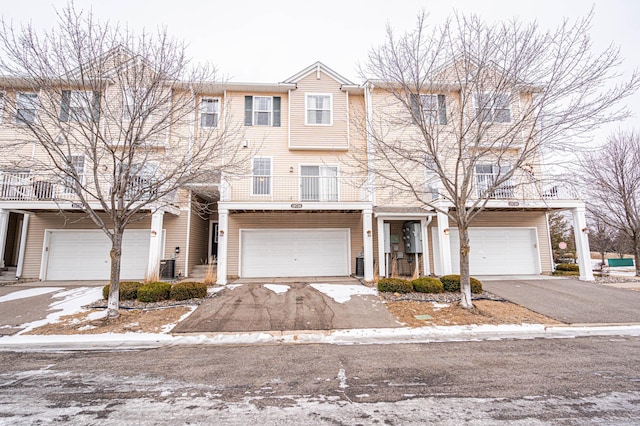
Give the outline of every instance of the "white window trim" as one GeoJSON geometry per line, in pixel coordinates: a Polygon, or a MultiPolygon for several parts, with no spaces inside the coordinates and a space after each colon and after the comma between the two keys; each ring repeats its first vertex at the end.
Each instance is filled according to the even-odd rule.
{"type": "Polygon", "coordinates": [[[39,100],[39,96],[40,96],[39,92],[33,92],[19,91],[17,92],[16,93],[16,107],[15,111],[16,113],[14,119],[15,124],[24,126],[28,124],[26,122],[22,122],[18,120],[18,110],[19,112],[18,103],[18,95],[22,94],[31,95],[31,94],[36,95],[36,103],[34,113],[34,123],[36,120],[38,115],[40,103],[39,100]]]}
{"type": "MultiPolygon", "coordinates": [[[[87,173],[86,169],[87,159],[86,155],[81,153],[72,153],[69,157],[83,157],[83,172],[81,176],[81,185],[86,185],[86,179],[87,173]]],[[[63,185],[62,192],[65,194],[75,194],[75,190],[66,184],[68,183],[64,181],[68,178],[66,176],[63,180],[63,185]]]]}
{"type": "MultiPolygon", "coordinates": [[[[302,176],[302,167],[317,167],[321,168],[323,167],[336,169],[336,184],[337,198],[336,202],[341,201],[340,184],[340,168],[338,164],[312,163],[303,163],[298,166],[299,185],[301,183],[303,177],[313,177],[311,176],[302,176]]],[[[301,202],[302,200],[302,191],[300,188],[298,197],[301,202]]],[[[332,200],[324,200],[320,199],[319,202],[335,202],[332,200]]],[[[317,177],[322,177],[321,175],[317,177]]],[[[298,186],[301,188],[301,185],[298,186]]]]}
{"type": "Polygon", "coordinates": [[[273,126],[273,108],[274,110],[273,100],[273,96],[252,95],[252,108],[251,117],[253,126],[261,126],[266,127],[273,126]],[[269,117],[269,124],[257,124],[255,117],[256,112],[268,112],[265,110],[256,110],[256,98],[268,98],[272,101],[270,102],[269,117]]]}
{"type": "Polygon", "coordinates": [[[490,98],[504,95],[509,98],[508,108],[509,112],[509,121],[495,121],[495,105],[489,109],[491,119],[482,122],[498,124],[511,124],[513,121],[513,111],[512,104],[511,100],[512,94],[511,92],[504,92],[494,93],[492,97],[492,92],[475,92],[472,97],[475,116],[480,120],[481,112],[479,108],[478,101],[478,95],[487,96],[490,98]]]}
{"type": "Polygon", "coordinates": [[[273,158],[272,156],[254,156],[251,161],[251,189],[250,196],[253,197],[263,198],[266,197],[272,197],[273,193],[273,173],[274,169],[273,158]],[[254,178],[259,176],[269,177],[269,189],[267,194],[256,194],[254,191],[254,178]],[[270,165],[269,175],[254,175],[254,169],[255,165],[254,164],[255,159],[269,159],[270,165]]]}
{"type": "MultiPolygon", "coordinates": [[[[213,129],[220,127],[221,111],[221,104],[222,102],[220,97],[214,97],[204,96],[200,98],[198,106],[198,119],[200,128],[213,129]],[[202,116],[203,112],[202,112],[201,108],[203,101],[209,101],[211,100],[217,100],[218,104],[218,109],[217,114],[218,116],[217,125],[211,126],[202,126],[202,116]]],[[[273,99],[272,102],[273,104],[273,99]]]]}
{"type": "Polygon", "coordinates": [[[304,117],[305,115],[305,125],[310,126],[333,126],[333,94],[329,93],[321,93],[309,92],[304,94],[305,104],[304,117]],[[329,96],[329,113],[330,119],[328,124],[318,123],[308,123],[308,110],[309,112],[308,97],[310,96],[329,96]]]}

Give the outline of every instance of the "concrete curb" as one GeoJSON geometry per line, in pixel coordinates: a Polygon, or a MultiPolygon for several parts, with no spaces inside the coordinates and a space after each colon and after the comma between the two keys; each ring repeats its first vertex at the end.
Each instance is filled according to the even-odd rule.
{"type": "Polygon", "coordinates": [[[546,326],[541,324],[529,325],[493,325],[405,328],[372,329],[276,331],[241,333],[207,333],[178,335],[133,333],[120,335],[112,334],[92,335],[8,336],[0,337],[0,351],[23,352],[71,351],[115,351],[148,349],[172,346],[193,345],[230,345],[313,344],[358,345],[431,343],[546,338],[550,339],[598,336],[614,336],[631,337],[640,336],[640,324],[546,326]]]}

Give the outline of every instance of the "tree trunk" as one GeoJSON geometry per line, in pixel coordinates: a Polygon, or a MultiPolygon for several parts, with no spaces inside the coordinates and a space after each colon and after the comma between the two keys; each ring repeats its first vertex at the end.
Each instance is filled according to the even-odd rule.
{"type": "Polygon", "coordinates": [[[640,265],[638,261],[640,258],[640,241],[636,241],[634,245],[634,256],[635,272],[635,276],[640,277],[640,265]]]}
{"type": "Polygon", "coordinates": [[[110,275],[110,287],[107,312],[107,318],[117,318],[119,315],[119,282],[121,265],[122,243],[122,231],[116,230],[113,235],[112,242],[112,247],[110,253],[111,264],[110,275]]]}
{"type": "Polygon", "coordinates": [[[472,309],[473,307],[471,295],[470,280],[469,261],[470,245],[468,231],[468,226],[458,224],[460,244],[460,274],[461,296],[461,306],[466,309],[472,309]]]}

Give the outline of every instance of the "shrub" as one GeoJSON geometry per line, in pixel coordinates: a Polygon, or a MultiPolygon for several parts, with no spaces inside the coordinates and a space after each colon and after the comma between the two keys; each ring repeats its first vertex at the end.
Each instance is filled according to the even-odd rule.
{"type": "Polygon", "coordinates": [[[569,271],[557,270],[553,272],[554,277],[555,276],[578,276],[580,275],[579,271],[569,271]]]}
{"type": "Polygon", "coordinates": [[[144,302],[156,302],[168,299],[170,294],[171,284],[163,282],[152,282],[154,283],[145,284],[139,287],[137,293],[137,297],[139,301],[144,302]]]}
{"type": "Polygon", "coordinates": [[[579,272],[579,264],[561,263],[557,265],[556,266],[556,271],[564,271],[575,272],[579,272]]]}
{"type": "Polygon", "coordinates": [[[442,282],[438,278],[426,277],[416,279],[411,282],[416,292],[427,293],[441,293],[444,291],[442,282]]]}
{"type": "Polygon", "coordinates": [[[404,293],[409,293],[413,291],[413,287],[410,281],[398,278],[383,278],[378,281],[378,290],[383,292],[404,293]]]}
{"type": "Polygon", "coordinates": [[[204,298],[207,293],[207,287],[205,283],[197,282],[182,282],[174,284],[171,288],[170,293],[170,299],[175,300],[185,300],[195,298],[204,298]]]}
{"type": "MultiPolygon", "coordinates": [[[[119,284],[119,300],[134,300],[137,298],[137,294],[138,288],[142,285],[140,282],[122,281],[119,284]]],[[[110,289],[110,285],[103,286],[103,297],[105,300],[108,299],[110,289]]]]}
{"type": "MultiPolygon", "coordinates": [[[[439,278],[443,285],[444,291],[449,292],[458,292],[461,290],[460,283],[460,275],[447,275],[439,278]]],[[[477,294],[482,293],[482,283],[478,280],[470,276],[470,284],[472,293],[477,294]]]]}

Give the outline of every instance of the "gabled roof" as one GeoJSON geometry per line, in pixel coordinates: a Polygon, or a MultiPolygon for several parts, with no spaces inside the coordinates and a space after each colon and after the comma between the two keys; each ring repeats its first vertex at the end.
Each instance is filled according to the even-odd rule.
{"type": "Polygon", "coordinates": [[[319,72],[321,71],[328,75],[342,85],[347,86],[352,86],[357,87],[359,86],[339,74],[319,61],[318,61],[304,69],[296,74],[283,81],[282,83],[288,83],[295,84],[313,72],[319,72]]]}

